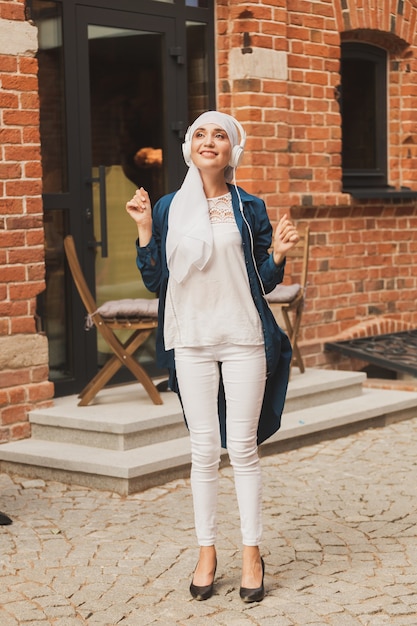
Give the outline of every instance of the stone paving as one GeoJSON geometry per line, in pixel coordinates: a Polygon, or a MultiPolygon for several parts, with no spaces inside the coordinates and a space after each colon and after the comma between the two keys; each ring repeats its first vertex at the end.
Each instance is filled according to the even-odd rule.
{"type": "Polygon", "coordinates": [[[214,596],[206,602],[193,601],[187,591],[198,554],[192,523],[192,506],[188,480],[180,480],[127,497],[54,482],[46,483],[0,474],[0,510],[13,517],[13,525],[0,527],[0,626],[94,626],[143,626],[152,624],[190,626],[220,625],[227,626],[325,626],[404,626],[417,624],[417,418],[263,458],[265,512],[263,552],[266,565],[266,597],[262,603],[245,606],[239,598],[240,570],[240,536],[231,467],[222,468],[219,507],[218,569],[214,596]]]}

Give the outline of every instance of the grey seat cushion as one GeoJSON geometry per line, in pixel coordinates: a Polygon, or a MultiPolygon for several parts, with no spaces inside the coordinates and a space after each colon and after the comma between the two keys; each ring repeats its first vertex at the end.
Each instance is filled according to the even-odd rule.
{"type": "Polygon", "coordinates": [[[301,285],[297,283],[289,285],[278,284],[268,295],[267,293],[266,299],[271,303],[284,303],[293,301],[301,289],[301,285]]]}
{"type": "MultiPolygon", "coordinates": [[[[141,298],[137,299],[129,299],[113,300],[107,301],[98,307],[96,313],[98,313],[105,319],[114,319],[119,318],[124,319],[151,318],[157,318],[158,314],[158,307],[159,301],[156,297],[152,299],[141,298]]],[[[86,323],[87,328],[91,328],[93,324],[92,316],[88,315],[86,323]]]]}

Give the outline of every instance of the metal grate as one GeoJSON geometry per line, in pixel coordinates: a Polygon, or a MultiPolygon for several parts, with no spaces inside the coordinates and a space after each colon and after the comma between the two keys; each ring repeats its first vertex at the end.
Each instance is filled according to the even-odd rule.
{"type": "Polygon", "coordinates": [[[337,342],[329,342],[324,345],[326,350],[339,352],[345,355],[365,361],[393,371],[402,372],[417,376],[417,330],[411,330],[396,333],[392,333],[337,342]]]}

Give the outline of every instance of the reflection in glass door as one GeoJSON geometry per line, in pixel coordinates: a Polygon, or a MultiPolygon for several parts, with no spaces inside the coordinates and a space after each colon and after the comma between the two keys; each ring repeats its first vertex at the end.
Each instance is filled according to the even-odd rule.
{"type": "MultiPolygon", "coordinates": [[[[93,192],[94,239],[97,246],[95,264],[96,286],[96,299],[98,304],[110,299],[153,297],[144,287],[135,263],[134,241],[136,236],[135,225],[125,211],[125,205],[138,187],[143,186],[149,193],[154,203],[166,190],[164,171],[164,119],[163,58],[164,34],[89,24],[88,38],[90,95],[91,157],[93,192]]],[[[98,361],[99,367],[109,354],[107,345],[98,337],[98,361]]],[[[154,360],[150,341],[149,360],[154,360]]]]}

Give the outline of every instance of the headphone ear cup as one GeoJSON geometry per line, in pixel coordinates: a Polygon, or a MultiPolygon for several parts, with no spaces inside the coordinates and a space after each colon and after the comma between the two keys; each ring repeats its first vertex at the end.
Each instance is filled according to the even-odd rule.
{"type": "Polygon", "coordinates": [[[186,139],[182,145],[183,156],[186,164],[189,166],[191,165],[191,143],[190,141],[186,139]]]}
{"type": "Polygon", "coordinates": [[[189,126],[185,134],[184,141],[182,145],[182,150],[184,159],[187,166],[190,167],[192,162],[191,157],[191,145],[190,128],[189,126]]]}
{"type": "Polygon", "coordinates": [[[229,165],[234,168],[238,167],[239,164],[243,154],[244,149],[243,149],[242,145],[235,145],[232,150],[231,156],[230,158],[229,165]]]}

